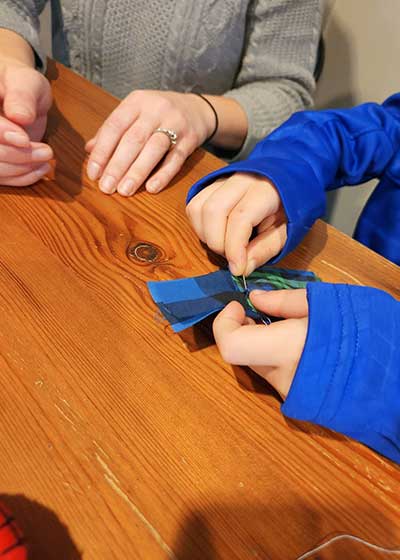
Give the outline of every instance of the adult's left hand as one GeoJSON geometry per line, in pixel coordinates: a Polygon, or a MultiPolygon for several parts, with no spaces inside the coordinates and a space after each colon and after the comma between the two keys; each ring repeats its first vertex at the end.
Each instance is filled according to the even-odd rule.
{"type": "Polygon", "coordinates": [[[211,135],[215,125],[215,117],[211,109],[205,101],[195,94],[145,90],[137,90],[128,95],[110,115],[98,131],[94,138],[87,143],[86,149],[90,154],[87,170],[90,180],[100,179],[99,186],[104,193],[111,194],[117,191],[124,196],[132,196],[143,184],[150,193],[156,193],[164,189],[178,172],[189,155],[211,135]],[[176,145],[172,146],[167,134],[155,132],[159,127],[174,131],[177,135],[176,145]],[[158,170],[149,178],[154,169],[162,161],[158,170]]]}
{"type": "Polygon", "coordinates": [[[303,351],[306,339],[308,326],[308,304],[305,288],[295,290],[281,290],[268,292],[254,291],[250,293],[251,302],[258,309],[267,315],[286,318],[282,321],[273,323],[268,326],[255,324],[253,320],[247,317],[243,308],[238,302],[231,302],[216,318],[213,325],[214,334],[217,345],[224,360],[229,363],[239,365],[247,365],[264,378],[285,398],[289,391],[303,351]]]}

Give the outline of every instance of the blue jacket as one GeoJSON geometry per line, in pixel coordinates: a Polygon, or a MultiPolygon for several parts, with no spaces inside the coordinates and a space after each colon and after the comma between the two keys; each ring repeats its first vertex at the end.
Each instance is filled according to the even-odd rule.
{"type": "MultiPolygon", "coordinates": [[[[282,251],[272,262],[276,262],[297,246],[316,220],[325,214],[325,191],[348,185],[356,185],[376,177],[381,179],[358,221],[355,235],[357,239],[399,265],[400,257],[400,94],[395,94],[382,104],[369,103],[350,109],[298,113],[256,146],[247,160],[236,162],[207,176],[193,186],[188,195],[188,201],[218,177],[237,171],[257,173],[271,180],[279,191],[288,219],[288,239],[282,251]]],[[[282,409],[288,417],[311,421],[353,437],[400,463],[400,328],[400,303],[384,292],[371,288],[320,283],[309,285],[307,289],[310,317],[306,345],[290,391],[282,409]]]]}

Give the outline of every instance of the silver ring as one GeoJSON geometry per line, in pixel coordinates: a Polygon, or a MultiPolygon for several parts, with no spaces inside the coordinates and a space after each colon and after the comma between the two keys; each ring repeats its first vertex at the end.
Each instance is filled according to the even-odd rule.
{"type": "Polygon", "coordinates": [[[162,133],[166,135],[169,138],[170,142],[170,147],[175,146],[177,142],[178,136],[176,132],[174,130],[165,128],[158,128],[154,131],[154,135],[156,133],[162,133]]]}

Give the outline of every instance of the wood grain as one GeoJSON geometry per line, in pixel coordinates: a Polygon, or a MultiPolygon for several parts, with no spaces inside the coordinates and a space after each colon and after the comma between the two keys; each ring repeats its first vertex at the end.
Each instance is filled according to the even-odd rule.
{"type": "MultiPolygon", "coordinates": [[[[84,145],[118,101],[61,66],[50,63],[49,70],[55,101],[49,125],[49,140],[57,155],[55,179],[43,181],[32,189],[0,189],[0,384],[1,396],[0,498],[13,507],[30,540],[32,560],[64,559],[191,560],[241,559],[293,560],[328,536],[341,532],[354,534],[386,547],[400,546],[400,468],[359,444],[316,427],[285,420],[279,412],[279,400],[266,384],[244,369],[224,365],[206,329],[195,328],[178,337],[158,316],[146,287],[146,281],[203,274],[216,268],[185,221],[184,202],[187,189],[196,179],[222,164],[204,151],[196,152],[170,188],[155,197],[142,191],[131,199],[104,196],[84,175],[84,145]],[[129,251],[139,243],[154,244],[156,260],[151,265],[135,260],[129,251]]],[[[399,296],[399,268],[321,222],[317,224],[299,249],[285,259],[284,266],[311,269],[327,281],[373,285],[399,296]]],[[[313,559],[393,558],[347,542],[335,544],[313,559]]]]}

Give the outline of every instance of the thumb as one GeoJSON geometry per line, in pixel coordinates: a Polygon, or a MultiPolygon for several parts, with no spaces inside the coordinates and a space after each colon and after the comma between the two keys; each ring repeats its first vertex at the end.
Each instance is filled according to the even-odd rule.
{"type": "Polygon", "coordinates": [[[308,316],[308,305],[306,289],[297,289],[293,290],[283,290],[269,291],[255,290],[250,293],[250,300],[254,306],[265,314],[277,317],[292,318],[302,318],[308,316]]]}
{"type": "Polygon", "coordinates": [[[4,85],[3,102],[3,112],[6,117],[16,123],[22,126],[28,126],[35,122],[42,93],[42,82],[41,77],[36,76],[36,71],[29,70],[12,72],[8,75],[4,85]]]}
{"type": "Polygon", "coordinates": [[[278,322],[267,327],[263,325],[247,324],[244,310],[238,302],[231,302],[215,319],[213,325],[214,336],[222,358],[229,363],[239,365],[250,365],[254,370],[254,366],[278,366],[298,359],[298,354],[304,342],[304,320],[290,319],[278,322]],[[287,340],[291,341],[289,349],[287,340]]]}
{"type": "Polygon", "coordinates": [[[245,324],[248,324],[246,317],[244,308],[236,301],[232,301],[221,311],[214,321],[213,327],[214,333],[217,343],[219,338],[223,335],[229,335],[245,324]]]}

